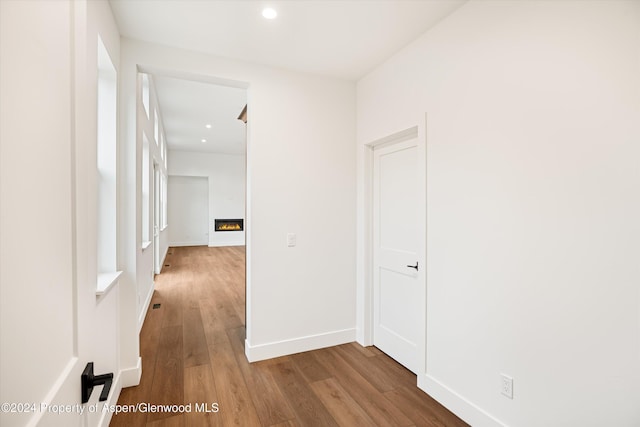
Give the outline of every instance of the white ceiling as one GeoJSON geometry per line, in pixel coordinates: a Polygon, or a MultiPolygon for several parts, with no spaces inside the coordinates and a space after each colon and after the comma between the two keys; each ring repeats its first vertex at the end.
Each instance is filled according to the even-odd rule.
{"type": "Polygon", "coordinates": [[[156,75],[153,78],[157,93],[167,141],[167,145],[170,150],[213,152],[229,154],[243,154],[246,148],[245,133],[245,124],[237,119],[246,103],[246,90],[242,89],[160,76],[156,75]],[[211,125],[210,129],[205,128],[207,124],[211,125]]]}
{"type": "Polygon", "coordinates": [[[291,0],[287,1],[221,0],[109,0],[122,35],[126,37],[258,63],[356,80],[462,5],[466,0],[291,0]],[[277,10],[279,16],[273,20],[265,20],[260,13],[267,4],[277,10]]]}
{"type": "MultiPolygon", "coordinates": [[[[274,1],[235,0],[109,0],[122,36],[164,45],[203,52],[224,57],[351,80],[357,80],[462,5],[466,0],[281,0],[274,1]],[[266,5],[278,11],[278,17],[273,20],[265,20],[260,13],[266,5]]],[[[201,83],[178,81],[157,76],[156,81],[169,149],[234,152],[238,145],[235,141],[241,122],[235,120],[243,105],[238,110],[241,89],[223,88],[201,83]],[[208,120],[217,122],[211,132],[214,145],[200,144],[202,130],[208,120]],[[229,109],[224,114],[230,122],[223,120],[223,109],[229,109]]]]}

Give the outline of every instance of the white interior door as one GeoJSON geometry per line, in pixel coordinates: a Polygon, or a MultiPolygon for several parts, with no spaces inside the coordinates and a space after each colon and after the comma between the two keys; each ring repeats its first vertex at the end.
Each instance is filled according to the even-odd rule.
{"type": "Polygon", "coordinates": [[[374,150],[373,185],[373,237],[374,249],[373,253],[374,345],[417,374],[420,357],[419,334],[423,329],[420,325],[423,319],[422,311],[425,305],[421,303],[423,276],[419,262],[419,246],[421,242],[418,231],[418,205],[425,197],[420,195],[417,147],[417,139],[397,143],[374,150]]]}

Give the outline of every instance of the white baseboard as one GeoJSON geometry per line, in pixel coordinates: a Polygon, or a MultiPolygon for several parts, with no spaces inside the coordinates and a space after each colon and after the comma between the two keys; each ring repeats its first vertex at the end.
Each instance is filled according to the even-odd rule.
{"type": "Polygon", "coordinates": [[[139,335],[148,311],[151,302],[155,287],[155,282],[152,281],[151,287],[145,299],[145,301],[143,305],[143,309],[140,311],[138,321],[138,335],[139,335]]]}
{"type": "Polygon", "coordinates": [[[120,372],[121,384],[121,388],[135,386],[139,385],[141,377],[142,371],[142,360],[139,356],[135,367],[121,370],[120,372]]]}
{"type": "Polygon", "coordinates": [[[202,242],[170,242],[168,246],[169,247],[176,247],[195,246],[207,246],[209,242],[206,241],[202,242]]]}
{"type": "Polygon", "coordinates": [[[424,391],[456,415],[467,423],[475,427],[507,427],[507,425],[498,420],[479,407],[437,380],[427,374],[418,376],[418,387],[424,391]]]}
{"type": "Polygon", "coordinates": [[[170,246],[171,245],[167,245],[167,247],[165,249],[162,259],[161,265],[161,269],[162,271],[162,267],[165,264],[168,253],[170,246]]]}
{"type": "Polygon", "coordinates": [[[219,247],[238,246],[245,246],[245,242],[243,241],[236,241],[232,242],[210,242],[207,247],[219,247]]]}
{"type": "Polygon", "coordinates": [[[246,339],[245,344],[245,354],[249,362],[253,362],[318,349],[347,343],[355,341],[356,328],[336,331],[310,336],[253,346],[246,339]]]}

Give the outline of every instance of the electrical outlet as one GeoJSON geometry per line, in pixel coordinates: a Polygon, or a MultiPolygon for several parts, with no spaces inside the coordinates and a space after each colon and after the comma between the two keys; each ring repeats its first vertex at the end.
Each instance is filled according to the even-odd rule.
{"type": "Polygon", "coordinates": [[[287,233],[287,246],[290,247],[295,247],[297,243],[297,237],[296,233],[287,233]]]}
{"type": "Polygon", "coordinates": [[[501,394],[505,396],[510,399],[513,399],[513,378],[510,377],[504,374],[501,374],[501,394]]]}

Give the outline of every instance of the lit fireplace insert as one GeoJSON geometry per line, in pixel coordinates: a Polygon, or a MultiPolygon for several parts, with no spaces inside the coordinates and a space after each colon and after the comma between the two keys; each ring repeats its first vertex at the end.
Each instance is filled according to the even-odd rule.
{"type": "Polygon", "coordinates": [[[215,219],[215,232],[230,231],[243,231],[244,219],[215,219]]]}

